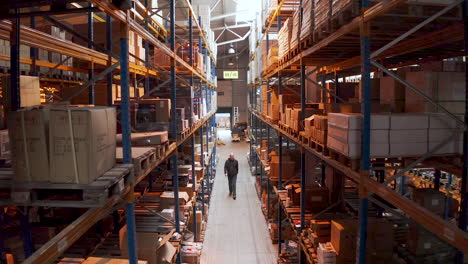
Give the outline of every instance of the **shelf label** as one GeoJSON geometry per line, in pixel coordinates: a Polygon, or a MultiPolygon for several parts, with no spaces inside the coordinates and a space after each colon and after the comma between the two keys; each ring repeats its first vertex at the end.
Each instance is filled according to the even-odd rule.
{"type": "Polygon", "coordinates": [[[238,71],[223,71],[223,78],[226,79],[236,79],[240,78],[238,76],[238,71]]]}

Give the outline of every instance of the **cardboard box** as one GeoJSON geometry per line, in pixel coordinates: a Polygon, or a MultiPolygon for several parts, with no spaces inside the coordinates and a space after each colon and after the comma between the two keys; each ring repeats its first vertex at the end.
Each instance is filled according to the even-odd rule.
{"type": "Polygon", "coordinates": [[[170,122],[171,112],[171,99],[144,99],[139,102],[137,116],[137,123],[143,120],[147,120],[150,122],[161,122],[163,123],[170,122]]]}
{"type": "MultiPolygon", "coordinates": [[[[283,158],[282,169],[282,180],[285,180],[293,178],[295,174],[295,167],[296,165],[294,161],[291,161],[283,158]]],[[[280,173],[279,166],[279,162],[270,161],[270,177],[273,178],[279,178],[279,171],[280,173]]]]}
{"type": "MultiPolygon", "coordinates": [[[[159,233],[151,232],[136,232],[136,236],[135,238],[137,246],[137,258],[148,262],[148,264],[155,264],[159,263],[157,252],[158,249],[162,246],[159,240],[160,236],[159,233]]],[[[127,227],[126,225],[121,228],[119,232],[120,248],[122,257],[127,258],[129,253],[128,250],[128,238],[127,227]]]]}
{"type": "Polygon", "coordinates": [[[429,115],[427,114],[417,114],[407,113],[403,113],[401,114],[392,114],[390,117],[390,127],[392,130],[395,129],[400,129],[402,130],[407,129],[411,130],[412,129],[425,129],[429,128],[429,115]]]}
{"type": "Polygon", "coordinates": [[[411,143],[405,142],[407,143],[391,143],[390,146],[390,153],[389,155],[393,157],[414,157],[421,156],[427,153],[428,149],[428,143],[426,142],[414,143],[415,142],[411,143]]]}
{"type": "MultiPolygon", "coordinates": [[[[160,131],[156,132],[131,133],[131,145],[134,146],[142,146],[142,147],[146,146],[159,145],[164,143],[168,141],[168,132],[166,131],[160,131]]],[[[122,134],[117,134],[116,137],[116,141],[118,146],[122,146],[122,134]]]]}
{"type": "Polygon", "coordinates": [[[328,207],[329,203],[329,191],[327,187],[307,187],[306,190],[306,194],[305,205],[307,210],[310,210],[314,212],[318,212],[328,207]]]}
{"type": "MultiPolygon", "coordinates": [[[[327,140],[327,147],[345,155],[351,158],[356,158],[360,157],[361,153],[361,144],[351,143],[345,143],[338,140],[332,137],[328,133],[327,140]]],[[[380,157],[385,157],[389,156],[390,151],[390,147],[388,143],[381,144],[377,143],[370,144],[370,156],[375,158],[380,157]]],[[[396,149],[395,152],[399,152],[396,149]]]]}
{"type": "Polygon", "coordinates": [[[51,109],[50,114],[49,130],[50,156],[50,181],[58,183],[70,183],[89,184],[110,169],[115,165],[116,151],[116,112],[115,108],[107,107],[65,107],[51,109]]]}
{"type": "Polygon", "coordinates": [[[358,220],[350,219],[341,219],[339,220],[333,220],[331,226],[331,243],[336,252],[340,259],[347,260],[354,260],[356,251],[356,236],[358,229],[358,220]]]}
{"type": "MultiPolygon", "coordinates": [[[[337,127],[330,125],[328,131],[329,136],[343,143],[354,144],[360,144],[362,139],[362,135],[361,130],[350,130],[337,127]]],[[[384,144],[389,142],[389,130],[370,130],[370,136],[371,144],[377,143],[378,144],[384,144]]],[[[426,134],[427,137],[427,131],[426,134]]]]}
{"type": "MultiPolygon", "coordinates": [[[[333,126],[341,128],[345,128],[355,130],[362,130],[362,114],[350,113],[345,114],[341,113],[328,113],[328,126],[333,126]]],[[[383,114],[371,114],[371,130],[384,129],[390,129],[390,116],[383,114]]]]}
{"type": "Polygon", "coordinates": [[[328,243],[320,243],[317,249],[317,254],[318,264],[331,264],[336,263],[336,252],[330,242],[326,242],[328,243]]]}
{"type": "Polygon", "coordinates": [[[420,189],[413,189],[413,201],[430,211],[442,217],[444,215],[445,207],[445,202],[446,198],[444,194],[437,190],[430,188],[424,188],[420,189]]]}
{"type": "MultiPolygon", "coordinates": [[[[40,94],[40,90],[39,77],[32,76],[28,76],[20,75],[20,94],[21,102],[20,106],[23,107],[37,106],[41,104],[40,94]]],[[[3,103],[9,104],[10,100],[9,90],[10,88],[10,82],[11,78],[10,75],[2,76],[2,89],[3,99],[4,99],[3,103]]]]}
{"type": "MultiPolygon", "coordinates": [[[[174,198],[174,192],[169,192],[165,191],[167,192],[162,193],[160,197],[160,205],[161,209],[168,209],[174,206],[175,205],[174,198]]],[[[183,205],[187,203],[189,201],[189,197],[188,193],[184,192],[179,192],[179,205],[183,205]]]]}
{"type": "MultiPolygon", "coordinates": [[[[380,104],[388,104],[391,108],[391,112],[396,113],[400,113],[405,111],[405,87],[394,78],[389,76],[380,78],[380,104]]],[[[397,75],[404,78],[404,72],[397,75]]]]}
{"type": "Polygon", "coordinates": [[[10,146],[8,130],[0,130],[0,158],[6,158],[10,156],[10,146]]]}
{"type": "Polygon", "coordinates": [[[49,111],[47,108],[38,107],[30,109],[24,109],[10,113],[9,128],[9,135],[12,159],[12,163],[15,175],[14,181],[23,182],[48,182],[50,173],[49,160],[49,155],[48,151],[49,147],[48,129],[49,125],[49,111]]]}
{"type": "Polygon", "coordinates": [[[389,133],[390,139],[390,144],[397,143],[424,143],[428,142],[428,130],[426,129],[401,130],[398,129],[391,129],[389,133]]]}

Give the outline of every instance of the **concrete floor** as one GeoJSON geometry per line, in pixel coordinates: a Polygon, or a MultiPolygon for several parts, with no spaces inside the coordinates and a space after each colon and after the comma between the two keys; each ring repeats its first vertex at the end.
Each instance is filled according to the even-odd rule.
{"type": "Polygon", "coordinates": [[[266,222],[261,210],[261,206],[254,186],[255,178],[251,175],[246,157],[249,150],[249,144],[244,141],[237,143],[231,143],[230,130],[218,130],[218,137],[223,140],[226,144],[225,146],[218,146],[218,153],[219,161],[217,167],[217,171],[211,201],[207,226],[201,260],[201,264],[253,264],[257,263],[270,264],[277,263],[277,246],[272,244],[268,231],[266,222]],[[237,201],[229,197],[228,182],[223,171],[224,163],[230,152],[234,153],[236,158],[239,162],[239,172],[237,180],[237,201]]]}

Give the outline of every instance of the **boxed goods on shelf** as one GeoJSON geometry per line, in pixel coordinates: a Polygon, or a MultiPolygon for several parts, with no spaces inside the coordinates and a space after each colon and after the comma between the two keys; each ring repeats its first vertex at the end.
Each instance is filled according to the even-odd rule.
{"type": "Polygon", "coordinates": [[[336,262],[336,252],[330,242],[326,242],[328,243],[320,243],[317,249],[317,254],[318,264],[335,264],[336,262]]]}
{"type": "Polygon", "coordinates": [[[413,201],[437,215],[443,217],[445,210],[446,201],[446,197],[441,191],[430,188],[424,188],[420,189],[413,189],[413,201]]]}
{"type": "Polygon", "coordinates": [[[10,146],[9,135],[8,130],[0,130],[0,158],[8,158],[10,155],[10,146]]]}
{"type": "Polygon", "coordinates": [[[331,0],[313,0],[314,2],[314,31],[320,32],[321,31],[328,30],[330,21],[331,11],[331,0]]]}
{"type": "Polygon", "coordinates": [[[308,37],[313,33],[314,25],[314,0],[304,0],[302,3],[303,11],[302,24],[301,28],[300,39],[303,40],[308,37]]]}
{"type": "Polygon", "coordinates": [[[48,182],[50,172],[49,161],[49,155],[48,151],[49,141],[48,133],[49,109],[42,107],[35,107],[33,108],[27,108],[11,113],[9,127],[11,153],[12,157],[12,163],[15,174],[14,181],[23,182],[48,182]]]}
{"type": "MultiPolygon", "coordinates": [[[[400,113],[405,111],[405,86],[392,77],[388,76],[379,78],[380,82],[380,104],[388,104],[391,108],[391,112],[400,113]]],[[[397,71],[398,76],[405,78],[405,71],[397,71]]]]}
{"type": "Polygon", "coordinates": [[[293,49],[297,48],[299,42],[298,41],[298,37],[300,37],[299,32],[301,26],[300,23],[300,18],[301,10],[299,7],[294,13],[292,19],[291,23],[292,23],[291,33],[290,40],[290,48],[293,49]]]}
{"type": "MultiPolygon", "coordinates": [[[[152,132],[132,133],[131,136],[131,145],[134,146],[138,146],[142,147],[156,145],[160,145],[168,141],[168,132],[166,131],[160,131],[158,132],[152,132]]],[[[117,134],[116,141],[118,146],[122,146],[122,134],[117,134]]]]}
{"type": "Polygon", "coordinates": [[[50,173],[49,181],[59,183],[75,183],[86,184],[90,183],[114,166],[116,154],[116,112],[115,108],[105,107],[65,107],[63,108],[53,108],[50,110],[49,131],[50,173]]]}
{"type": "MultiPolygon", "coordinates": [[[[165,192],[160,195],[160,205],[161,209],[169,209],[175,205],[174,196],[174,192],[165,192]]],[[[185,192],[179,192],[179,205],[183,205],[187,203],[189,200],[189,195],[185,192]]]]}
{"type": "MultiPolygon", "coordinates": [[[[36,106],[41,104],[40,88],[39,77],[31,76],[27,76],[21,75],[19,80],[19,84],[21,103],[20,107],[25,107],[36,106]]],[[[10,105],[10,99],[10,75],[6,75],[1,78],[2,86],[3,104],[10,105]]]]}
{"type": "MultiPolygon", "coordinates": [[[[393,228],[392,224],[384,220],[378,219],[369,219],[368,224],[367,251],[366,250],[368,263],[373,263],[377,264],[382,263],[391,263],[394,243],[393,232],[393,228]]],[[[350,219],[337,219],[332,221],[331,234],[331,242],[337,254],[337,263],[354,263],[356,258],[356,238],[359,224],[358,220],[350,219]]]]}
{"type": "Polygon", "coordinates": [[[300,184],[290,184],[284,187],[286,189],[288,193],[288,197],[294,206],[295,205],[300,205],[300,188],[301,188],[300,184]]]}
{"type": "MultiPolygon", "coordinates": [[[[381,87],[380,89],[381,80],[378,78],[373,78],[372,80],[371,78],[370,89],[370,99],[372,103],[379,103],[380,101],[380,95],[381,87]]],[[[355,93],[357,96],[358,100],[361,104],[362,100],[362,92],[361,94],[362,88],[362,81],[360,81],[359,84],[360,85],[356,87],[356,91],[355,93]]],[[[341,83],[339,87],[341,88],[341,83]]],[[[388,100],[388,98],[385,99],[388,100]]]]}
{"type": "Polygon", "coordinates": [[[288,18],[283,25],[280,30],[278,36],[278,48],[279,46],[278,53],[278,58],[281,59],[289,51],[291,47],[290,45],[292,26],[292,22],[291,18],[288,18]]]}
{"type": "MultiPolygon", "coordinates": [[[[293,178],[295,175],[295,171],[296,163],[289,156],[283,155],[282,160],[282,180],[287,180],[293,178]]],[[[270,178],[274,179],[278,179],[280,170],[279,169],[279,159],[280,157],[274,152],[272,152],[271,154],[270,152],[271,160],[269,164],[270,166],[270,178]]]]}
{"type": "Polygon", "coordinates": [[[319,212],[324,209],[328,207],[329,201],[329,191],[327,187],[314,187],[310,186],[312,187],[306,187],[306,194],[305,205],[306,209],[311,211],[314,212],[319,212]]]}
{"type": "Polygon", "coordinates": [[[421,261],[420,263],[429,263],[431,262],[426,262],[424,258],[435,259],[433,263],[453,263],[454,257],[455,249],[448,244],[437,236],[416,223],[409,223],[409,229],[407,243],[407,249],[413,254],[417,256],[415,257],[420,257],[421,261]],[[444,253],[449,253],[446,255],[438,255],[443,252],[444,253]]]}
{"type": "MultiPolygon", "coordinates": [[[[406,80],[420,90],[437,102],[443,107],[453,113],[464,113],[465,100],[464,102],[465,84],[464,73],[460,72],[406,72],[406,80]]],[[[412,91],[408,87],[405,91],[406,100],[405,101],[405,108],[406,112],[443,112],[437,108],[426,100],[412,91]]]]}
{"type": "MultiPolygon", "coordinates": [[[[176,249],[168,242],[169,236],[164,236],[156,232],[152,232],[137,230],[135,238],[136,242],[138,246],[137,251],[137,257],[142,260],[147,261],[148,264],[171,263],[172,259],[176,252],[176,249]]],[[[120,248],[122,257],[128,258],[129,254],[128,243],[127,244],[128,238],[127,225],[121,228],[119,232],[120,248]]]]}

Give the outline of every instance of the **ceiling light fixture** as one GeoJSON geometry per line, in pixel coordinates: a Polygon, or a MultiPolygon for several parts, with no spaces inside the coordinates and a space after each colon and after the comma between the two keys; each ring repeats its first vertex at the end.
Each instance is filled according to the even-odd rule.
{"type": "Polygon", "coordinates": [[[228,54],[235,54],[236,52],[233,46],[233,44],[231,44],[229,49],[228,50],[228,54]]]}

